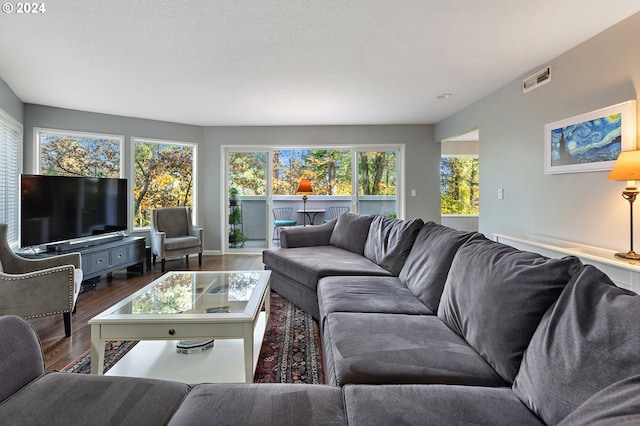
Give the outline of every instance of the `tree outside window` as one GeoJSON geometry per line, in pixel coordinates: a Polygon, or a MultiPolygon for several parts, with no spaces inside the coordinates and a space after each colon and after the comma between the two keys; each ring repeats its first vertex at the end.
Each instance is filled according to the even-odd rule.
{"type": "Polygon", "coordinates": [[[442,157],[440,166],[441,184],[441,214],[479,214],[479,163],[478,158],[472,157],[442,157]]]}
{"type": "Polygon", "coordinates": [[[194,183],[195,145],[191,144],[134,139],[134,228],[150,226],[151,210],[155,208],[183,206],[194,206],[194,183]]]}
{"type": "Polygon", "coordinates": [[[273,181],[272,190],[274,195],[296,195],[297,188],[301,179],[305,178],[311,181],[314,195],[351,195],[352,190],[351,181],[351,151],[340,149],[293,149],[291,150],[274,150],[273,156],[273,181]]]}
{"type": "Polygon", "coordinates": [[[38,131],[40,173],[47,175],[75,176],[120,178],[121,174],[121,155],[123,138],[119,136],[91,134],[71,133],[52,131],[38,131]]]}
{"type": "Polygon", "coordinates": [[[238,190],[238,195],[249,196],[262,196],[266,195],[266,186],[267,154],[264,152],[231,152],[228,157],[229,169],[229,180],[230,186],[238,190]]]}
{"type": "Polygon", "coordinates": [[[359,174],[359,195],[396,195],[396,153],[392,151],[385,151],[381,152],[365,152],[359,153],[359,162],[358,166],[359,174]]]}

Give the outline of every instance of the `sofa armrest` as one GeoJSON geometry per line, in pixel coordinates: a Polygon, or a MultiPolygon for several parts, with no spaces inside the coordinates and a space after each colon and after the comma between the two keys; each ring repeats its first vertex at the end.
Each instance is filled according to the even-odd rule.
{"type": "Polygon", "coordinates": [[[292,227],[286,227],[281,230],[280,237],[280,247],[285,248],[305,247],[314,246],[320,246],[329,245],[332,233],[338,219],[334,219],[322,225],[313,225],[301,227],[300,226],[292,227]]]}
{"type": "Polygon", "coordinates": [[[0,359],[2,359],[2,368],[0,372],[0,403],[37,378],[45,373],[45,361],[38,336],[32,325],[23,319],[16,316],[7,315],[0,317],[0,328],[2,332],[0,336],[0,359]]]}

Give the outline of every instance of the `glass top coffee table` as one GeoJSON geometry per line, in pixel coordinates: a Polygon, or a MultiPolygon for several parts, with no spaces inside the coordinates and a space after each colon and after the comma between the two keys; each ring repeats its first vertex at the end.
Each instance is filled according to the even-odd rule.
{"type": "Polygon", "coordinates": [[[252,382],[259,352],[270,311],[270,271],[252,271],[198,272],[169,272],[90,320],[91,330],[91,360],[92,374],[103,374],[105,342],[112,340],[136,340],[141,341],[109,370],[107,374],[175,380],[190,384],[206,382],[252,382]],[[187,354],[176,352],[177,341],[215,339],[213,349],[187,354]]]}

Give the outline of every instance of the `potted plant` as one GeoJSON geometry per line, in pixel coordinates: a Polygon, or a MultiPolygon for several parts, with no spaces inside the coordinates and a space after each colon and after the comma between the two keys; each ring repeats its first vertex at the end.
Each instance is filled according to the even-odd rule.
{"type": "Polygon", "coordinates": [[[234,187],[230,187],[228,193],[229,191],[229,205],[234,206],[238,205],[239,201],[239,196],[238,198],[239,193],[238,189],[234,187]]]}
{"type": "Polygon", "coordinates": [[[247,241],[247,237],[244,235],[240,229],[233,229],[229,231],[229,244],[231,248],[236,248],[241,247],[243,246],[245,241],[247,241]]]}

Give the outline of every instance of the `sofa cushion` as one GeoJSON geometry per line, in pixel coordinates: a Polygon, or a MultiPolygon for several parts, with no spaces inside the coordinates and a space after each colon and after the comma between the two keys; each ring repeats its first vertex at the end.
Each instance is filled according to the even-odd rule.
{"type": "Polygon", "coordinates": [[[200,239],[190,236],[184,236],[178,237],[166,238],[165,243],[165,250],[170,251],[175,250],[179,250],[187,248],[200,246],[200,239]]]}
{"type": "Polygon", "coordinates": [[[442,293],[453,258],[460,246],[470,238],[482,235],[474,232],[460,231],[428,221],[419,231],[412,248],[399,275],[400,280],[415,294],[417,298],[431,310],[435,312],[437,311],[442,293]]]}
{"type": "Polygon", "coordinates": [[[550,259],[535,253],[521,251],[509,246],[482,238],[469,240],[456,252],[446,283],[437,315],[450,327],[464,338],[507,382],[512,383],[519,369],[523,354],[535,330],[547,309],[556,301],[564,287],[582,266],[580,260],[574,257],[559,259],[550,259]]]}
{"type": "Polygon", "coordinates": [[[386,269],[396,276],[399,274],[412,247],[418,233],[424,222],[420,219],[403,220],[393,219],[381,215],[377,215],[373,220],[370,226],[369,231],[364,250],[364,256],[386,269]]]}
{"type": "Polygon", "coordinates": [[[138,425],[158,425],[167,423],[188,394],[190,389],[188,385],[170,381],[124,377],[116,377],[67,373],[52,372],[31,383],[0,405],[0,419],[11,419],[10,424],[23,425],[41,424],[58,425],[100,424],[107,425],[125,424],[138,425]]]}
{"type": "Polygon", "coordinates": [[[640,376],[637,375],[613,384],[596,393],[560,422],[558,426],[605,425],[615,426],[626,425],[636,425],[640,424],[640,376]]]}
{"type": "Polygon", "coordinates": [[[370,226],[375,216],[371,215],[346,212],[338,217],[330,239],[330,244],[336,247],[358,254],[363,255],[365,245],[368,235],[370,226]]]}
{"type": "Polygon", "coordinates": [[[327,383],[341,386],[348,383],[373,384],[398,384],[402,383],[425,384],[458,384],[492,386],[503,386],[507,384],[473,348],[435,316],[367,313],[342,313],[338,312],[327,315],[323,333],[324,374],[327,383]]]}
{"type": "Polygon", "coordinates": [[[306,247],[270,249],[263,252],[263,262],[267,267],[291,278],[316,291],[319,279],[327,276],[356,275],[381,275],[390,276],[391,273],[361,255],[333,246],[317,246],[315,247],[306,247]]]}
{"type": "Polygon", "coordinates": [[[346,424],[341,389],[331,386],[299,384],[279,384],[203,384],[195,386],[169,424],[176,425],[292,425],[300,424],[341,425],[346,424]]]}
{"type": "Polygon", "coordinates": [[[623,379],[640,374],[640,333],[638,329],[640,322],[640,296],[632,292],[616,287],[606,275],[592,266],[586,266],[567,287],[557,302],[545,316],[525,353],[521,367],[514,384],[516,395],[545,421],[553,424],[557,423],[600,390],[623,379]]]}
{"type": "Polygon", "coordinates": [[[320,324],[323,325],[324,319],[329,313],[336,312],[390,313],[421,315],[432,315],[436,313],[430,310],[415,297],[412,292],[403,285],[397,277],[358,276],[354,277],[341,276],[339,277],[325,277],[319,281],[317,290],[320,313],[320,324]]]}
{"type": "Polygon", "coordinates": [[[543,425],[542,421],[532,413],[517,399],[510,388],[492,388],[468,386],[440,385],[348,385],[343,388],[348,424],[353,425],[502,425],[508,426],[517,425],[543,425]]]}

